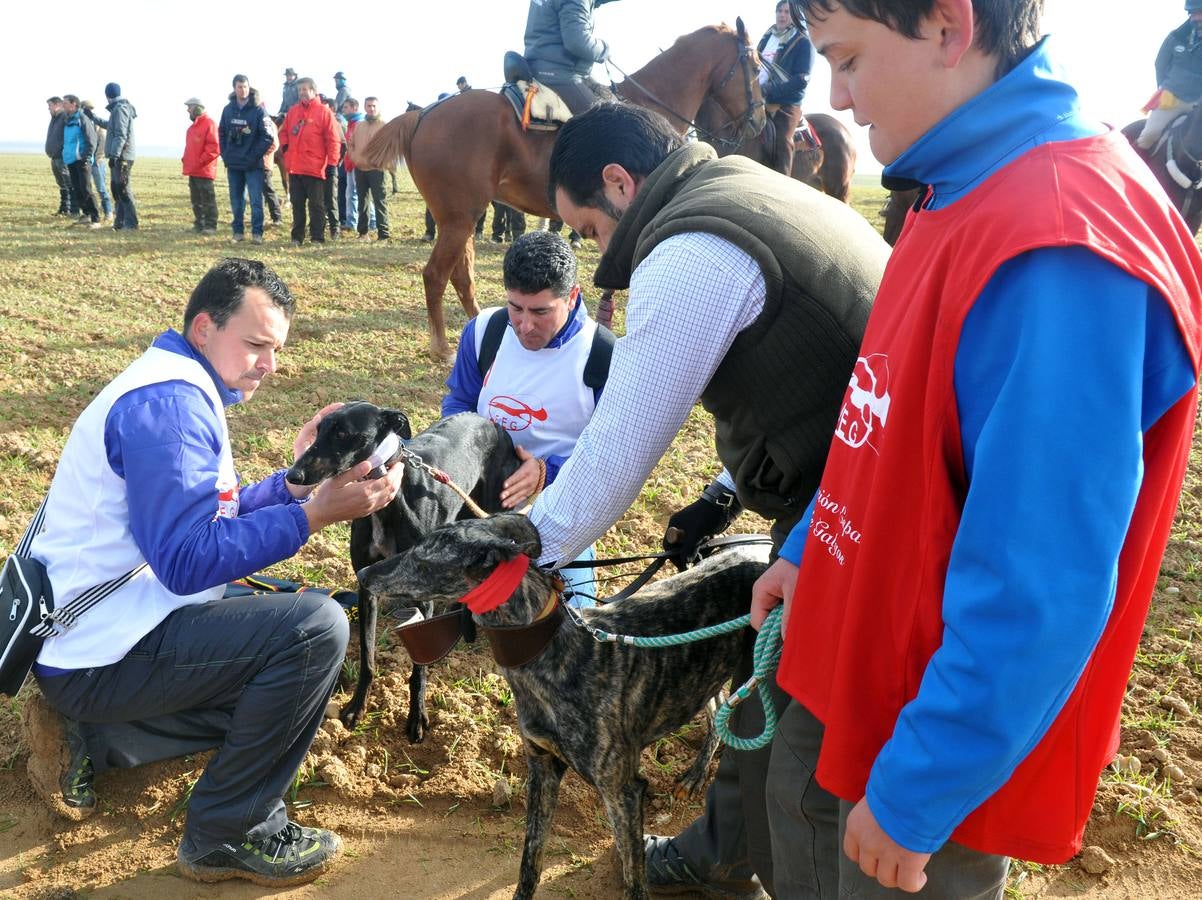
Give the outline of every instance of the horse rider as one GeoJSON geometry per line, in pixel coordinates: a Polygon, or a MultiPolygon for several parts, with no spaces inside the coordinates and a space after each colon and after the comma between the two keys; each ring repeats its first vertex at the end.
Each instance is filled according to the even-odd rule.
{"type": "Polygon", "coordinates": [[[1189,17],[1182,25],[1170,32],[1158,52],[1155,62],[1158,91],[1149,105],[1149,111],[1143,130],[1135,143],[1139,149],[1148,150],[1154,147],[1162,134],[1173,120],[1188,113],[1202,97],[1202,0],[1186,0],[1185,7],[1189,17]]]}
{"type": "Polygon", "coordinates": [[[531,0],[524,38],[524,53],[537,80],[553,88],[565,102],[574,115],[601,101],[615,99],[609,89],[593,79],[590,74],[594,63],[605,62],[609,56],[609,44],[594,36],[593,9],[612,0],[531,0]]]}
{"type": "MultiPolygon", "coordinates": [[[[803,18],[801,28],[794,24],[790,11],[789,0],[779,0],[775,8],[775,24],[764,35],[756,47],[764,63],[759,75],[763,96],[775,128],[775,141],[770,166],[786,175],[790,175],[794,151],[794,134],[801,121],[801,106],[812,68],[813,50],[803,18]]],[[[1193,0],[1201,5],[1202,0],[1193,0]]]]}

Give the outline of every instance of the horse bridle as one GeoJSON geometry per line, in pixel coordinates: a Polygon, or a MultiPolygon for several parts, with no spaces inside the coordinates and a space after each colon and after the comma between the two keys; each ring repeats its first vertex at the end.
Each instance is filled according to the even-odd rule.
{"type": "MultiPolygon", "coordinates": [[[[707,93],[730,119],[716,130],[721,131],[735,124],[739,125],[739,134],[746,133],[746,137],[731,139],[724,138],[697,125],[695,121],[679,113],[609,59],[605,66],[617,70],[622,76],[667,113],[680,121],[710,142],[736,148],[742,141],[756,135],[763,126],[757,126],[755,119],[756,110],[766,105],[762,99],[755,101],[753,94],[753,81],[755,74],[751,66],[752,48],[737,34],[733,34],[737,47],[737,56],[724,77],[707,93]],[[746,109],[740,118],[733,117],[715,97],[730,81],[741,66],[744,72],[746,109]]],[[[616,92],[620,86],[613,83],[611,77],[611,86],[616,92]]]]}

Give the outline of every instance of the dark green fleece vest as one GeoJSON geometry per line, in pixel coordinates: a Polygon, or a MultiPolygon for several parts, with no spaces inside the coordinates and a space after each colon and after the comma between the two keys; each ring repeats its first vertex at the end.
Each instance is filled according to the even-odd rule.
{"type": "MultiPolygon", "coordinates": [[[[675,151],[644,181],[618,225],[594,279],[599,288],[628,288],[632,272],[662,240],[686,232],[707,232],[743,248],[759,265],[767,287],[764,313],[740,333],[700,397],[703,406],[715,416],[718,456],[733,476],[742,505],[767,518],[788,526],[800,516],[816,489],[889,248],[863,217],[842,203],[740,156],[719,159],[707,144],[692,144],[675,151]]],[[[679,316],[689,316],[689,297],[679,297],[679,316]]]]}

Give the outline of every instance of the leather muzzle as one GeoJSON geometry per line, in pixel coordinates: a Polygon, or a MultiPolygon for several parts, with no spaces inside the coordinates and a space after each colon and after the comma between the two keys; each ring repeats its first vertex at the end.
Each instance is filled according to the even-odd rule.
{"type": "Polygon", "coordinates": [[[397,628],[397,633],[415,665],[428,665],[437,662],[449,654],[462,638],[472,643],[476,636],[476,626],[467,607],[460,606],[449,612],[397,628]]]}

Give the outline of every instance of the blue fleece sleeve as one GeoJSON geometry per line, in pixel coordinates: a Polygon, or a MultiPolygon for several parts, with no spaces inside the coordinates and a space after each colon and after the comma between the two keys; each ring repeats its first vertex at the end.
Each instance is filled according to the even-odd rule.
{"type": "Polygon", "coordinates": [[[287,489],[285,479],[286,470],[280,469],[258,482],[241,489],[239,496],[239,515],[245,515],[263,507],[282,504],[294,504],[298,502],[287,489]]]}
{"type": "Polygon", "coordinates": [[[915,852],[937,851],[961,820],[1001,786],[1040,740],[1074,688],[1108,620],[1114,599],[1118,560],[1141,483],[1143,432],[1194,385],[1193,369],[1166,302],[1146,285],[1083,248],[1050,248],[1030,252],[1008,262],[992,277],[965,321],[955,360],[955,386],[969,487],[945,582],[943,642],[929,663],[915,698],[905,708],[871,772],[866,798],[875,817],[894,841],[915,852]]]}
{"type": "Polygon", "coordinates": [[[803,515],[791,532],[779,551],[779,556],[799,567],[802,560],[804,546],[808,535],[818,494],[815,493],[803,515]]]}
{"type": "Polygon", "coordinates": [[[236,518],[217,518],[217,482],[221,443],[218,422],[207,397],[195,386],[178,381],[138,389],[117,400],[106,419],[105,442],[109,466],[127,482],[131,534],[156,576],[172,593],[189,594],[248,575],[293,555],[309,537],[307,518],[296,503],[264,505],[236,518]]]}
{"type": "Polygon", "coordinates": [[[442,402],[441,415],[444,417],[466,411],[476,413],[480,393],[483,386],[483,378],[480,373],[476,352],[474,335],[477,321],[474,317],[465,326],[459,341],[455,363],[446,382],[448,392],[442,402]]]}

